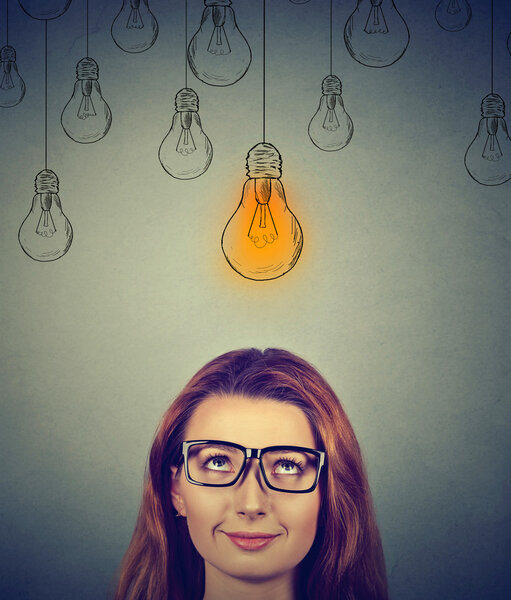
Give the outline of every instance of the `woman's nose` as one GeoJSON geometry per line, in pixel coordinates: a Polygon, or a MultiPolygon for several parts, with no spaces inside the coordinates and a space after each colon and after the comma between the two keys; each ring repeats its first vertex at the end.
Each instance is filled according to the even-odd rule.
{"type": "Polygon", "coordinates": [[[253,519],[266,515],[269,509],[269,504],[268,491],[262,479],[258,460],[249,458],[243,474],[240,480],[235,486],[234,490],[235,498],[235,509],[238,514],[253,519]]]}

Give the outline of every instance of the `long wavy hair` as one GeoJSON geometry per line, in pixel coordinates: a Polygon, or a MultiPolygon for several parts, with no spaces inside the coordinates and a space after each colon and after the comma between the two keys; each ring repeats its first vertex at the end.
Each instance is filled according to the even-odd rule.
{"type": "Polygon", "coordinates": [[[384,600],[388,599],[384,559],[369,487],[360,449],[349,421],[334,391],[316,369],[296,355],[282,349],[245,349],[226,353],[212,360],[196,373],[164,414],[151,448],[140,510],[132,539],[121,564],[114,600],[202,600],[204,592],[204,561],[195,548],[189,536],[186,519],[177,517],[171,501],[171,465],[177,464],[186,426],[191,416],[200,403],[211,395],[240,395],[256,398],[268,398],[298,406],[309,420],[318,449],[327,451],[327,467],[320,479],[321,503],[315,540],[310,550],[298,567],[295,579],[296,597],[302,600],[384,600]]]}

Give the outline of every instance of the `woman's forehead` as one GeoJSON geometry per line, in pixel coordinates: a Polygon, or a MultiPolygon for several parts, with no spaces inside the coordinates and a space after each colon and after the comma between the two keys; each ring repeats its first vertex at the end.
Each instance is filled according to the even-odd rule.
{"type": "Polygon", "coordinates": [[[209,439],[233,442],[248,447],[259,448],[275,445],[291,445],[315,448],[314,436],[308,420],[303,411],[294,405],[268,398],[251,398],[239,395],[217,395],[206,398],[196,409],[186,427],[185,440],[209,439]]]}

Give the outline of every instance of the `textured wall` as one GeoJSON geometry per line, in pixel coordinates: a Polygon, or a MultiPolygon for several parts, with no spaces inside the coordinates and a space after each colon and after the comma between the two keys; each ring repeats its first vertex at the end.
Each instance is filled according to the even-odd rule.
{"type": "MultiPolygon", "coordinates": [[[[18,67],[27,85],[26,97],[16,108],[0,109],[2,206],[0,241],[2,259],[0,376],[2,383],[0,430],[1,569],[0,596],[8,600],[103,599],[129,540],[138,509],[145,460],[158,419],[189,377],[207,360],[226,350],[247,346],[288,348],[314,363],[337,390],[351,418],[366,457],[385,550],[393,600],[498,600],[509,590],[510,543],[508,330],[509,312],[506,293],[511,182],[497,187],[480,186],[467,175],[462,158],[478,127],[481,100],[489,91],[489,2],[472,0],[473,20],[463,32],[441,31],[434,18],[435,2],[398,1],[412,39],[403,59],[385,69],[369,69],[351,59],[341,33],[356,0],[334,3],[334,71],[342,79],[344,103],[356,127],[350,146],[339,152],[322,153],[309,142],[306,125],[318,107],[322,78],[328,73],[328,1],[319,0],[296,6],[287,0],[267,0],[267,139],[281,150],[287,199],[304,230],[304,251],[294,270],[272,283],[243,280],[227,264],[220,249],[220,233],[238,203],[245,178],[245,155],[261,138],[262,2],[234,1],[239,24],[253,49],[253,63],[243,80],[228,88],[211,88],[189,76],[189,82],[199,94],[201,119],[214,147],[214,159],[207,173],[191,182],[172,180],[158,164],[157,149],[168,129],[176,92],[184,85],[184,2],[155,0],[150,3],[161,27],[155,46],[139,56],[122,53],[111,40],[110,25],[122,2],[90,0],[90,54],[100,65],[100,84],[114,116],[111,130],[103,140],[91,145],[74,144],[62,131],[59,115],[72,92],[76,62],[85,55],[85,1],[74,0],[65,15],[49,23],[48,166],[60,176],[60,198],[76,234],[68,254],[46,265],[29,259],[18,246],[17,232],[30,207],[34,177],[44,166],[44,24],[29,19],[14,0],[10,0],[9,40],[18,52],[18,67]]],[[[511,9],[505,0],[495,0],[495,91],[511,104],[511,59],[504,44],[511,28],[511,9]]],[[[202,2],[189,0],[189,33],[200,21],[202,2]]],[[[2,0],[2,45],[5,36],[2,0]]]]}

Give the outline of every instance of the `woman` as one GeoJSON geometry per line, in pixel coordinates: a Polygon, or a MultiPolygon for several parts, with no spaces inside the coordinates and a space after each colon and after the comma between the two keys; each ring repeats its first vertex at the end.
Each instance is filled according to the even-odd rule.
{"type": "Polygon", "coordinates": [[[387,600],[386,577],[381,543],[360,450],[350,424],[332,388],[310,364],[287,351],[276,349],[231,351],[209,362],[195,375],[165,413],[152,446],[141,507],[132,539],[122,563],[115,600],[233,600],[251,598],[280,600],[387,600]]]}

